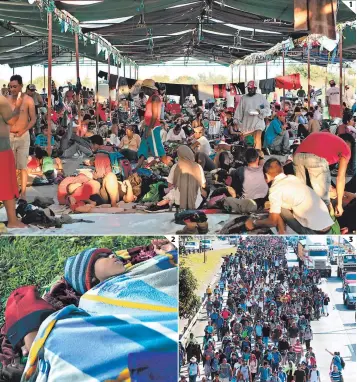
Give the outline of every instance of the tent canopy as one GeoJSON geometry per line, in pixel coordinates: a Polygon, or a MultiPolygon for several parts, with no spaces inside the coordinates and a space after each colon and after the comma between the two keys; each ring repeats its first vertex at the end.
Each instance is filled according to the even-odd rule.
{"type": "MultiPolygon", "coordinates": [[[[265,51],[289,37],[298,38],[308,33],[294,33],[293,22],[293,0],[272,0],[268,3],[264,0],[143,0],[102,0],[88,5],[70,4],[60,1],[55,2],[57,8],[67,12],[78,20],[84,36],[100,35],[124,57],[128,57],[139,65],[145,65],[171,61],[179,57],[193,58],[228,65],[252,53],[265,51]]],[[[9,0],[0,4],[0,64],[7,63],[11,66],[20,66],[47,62],[47,30],[46,11],[40,11],[36,3],[31,5],[25,0],[9,0]]],[[[53,40],[55,57],[75,50],[75,45],[73,32],[64,32],[60,22],[53,20],[53,40]]],[[[97,55],[97,45],[79,38],[79,51],[81,56],[107,63],[107,55],[102,51],[97,55]]],[[[354,13],[340,1],[338,12],[338,22],[356,19],[354,13]]],[[[355,36],[350,32],[348,46],[344,41],[344,55],[347,60],[355,55],[355,36]]],[[[113,56],[111,64],[116,64],[113,56]]]]}

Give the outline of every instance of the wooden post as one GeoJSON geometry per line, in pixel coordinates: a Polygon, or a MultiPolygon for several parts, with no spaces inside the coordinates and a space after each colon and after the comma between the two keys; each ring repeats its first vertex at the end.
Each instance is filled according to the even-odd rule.
{"type": "Polygon", "coordinates": [[[340,33],[339,52],[340,70],[340,84],[339,82],[340,88],[340,117],[342,117],[343,113],[343,70],[343,39],[342,32],[340,33]]]}
{"type": "MultiPolygon", "coordinates": [[[[51,124],[51,103],[52,75],[52,12],[48,12],[47,16],[48,38],[48,89],[47,94],[48,92],[47,115],[48,136],[47,149],[48,154],[50,157],[52,151],[51,144],[52,133],[51,124]]],[[[44,68],[44,73],[45,71],[45,66],[44,68]]]]}
{"type": "Polygon", "coordinates": [[[310,55],[310,48],[308,45],[308,63],[307,61],[308,67],[308,111],[310,111],[311,99],[310,93],[311,87],[311,72],[310,55]]]}
{"type": "MultiPolygon", "coordinates": [[[[75,53],[76,67],[76,71],[77,83],[80,77],[79,68],[79,47],[78,34],[76,33],[74,34],[75,42],[75,53]]],[[[79,131],[83,131],[81,129],[81,109],[80,94],[78,91],[77,96],[77,113],[78,121],[79,131]]]]}

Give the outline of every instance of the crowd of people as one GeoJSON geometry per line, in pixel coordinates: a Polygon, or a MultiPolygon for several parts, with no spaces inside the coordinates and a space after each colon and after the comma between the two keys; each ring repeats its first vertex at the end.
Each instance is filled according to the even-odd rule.
{"type": "Polygon", "coordinates": [[[0,100],[1,158],[7,165],[3,176],[7,185],[0,193],[8,215],[8,227],[23,227],[15,212],[15,198],[27,200],[26,191],[30,174],[34,186],[58,183],[58,202],[67,206],[75,213],[117,211],[119,201],[129,203],[139,210],[153,213],[176,210],[178,215],[183,211],[185,226],[178,233],[194,234],[208,232],[208,213],[244,214],[246,221],[241,230],[248,231],[261,228],[275,229],[282,234],[289,228],[298,234],[321,233],[353,233],[356,227],[355,204],[355,104],[351,98],[341,108],[339,102],[339,89],[333,80],[326,92],[326,105],[329,109],[330,119],[323,119],[324,103],[313,98],[309,108],[306,95],[298,96],[296,102],[289,100],[268,102],[266,96],[259,93],[255,81],[248,82],[246,92],[234,108],[228,108],[221,101],[203,102],[186,99],[179,112],[172,113],[165,86],[150,79],[142,81],[139,93],[119,102],[96,103],[93,90],[77,84],[57,88],[53,82],[51,92],[51,126],[48,125],[46,108],[48,97],[44,88],[40,94],[32,83],[25,88],[21,76],[13,75],[0,100]],[[65,174],[63,160],[80,160],[82,171],[72,174],[65,174]]]}
{"type": "MultiPolygon", "coordinates": [[[[212,285],[208,285],[206,292],[206,300],[207,324],[204,329],[202,345],[192,332],[185,343],[180,343],[180,352],[181,382],[211,381],[228,382],[253,382],[257,380],[264,382],[319,382],[327,377],[320,374],[319,362],[326,354],[317,354],[313,347],[314,335],[311,325],[312,320],[320,320],[329,315],[330,300],[328,294],[324,293],[319,285],[321,278],[318,270],[307,269],[301,260],[299,266],[288,268],[286,257],[287,243],[285,239],[277,237],[248,237],[239,241],[236,252],[224,258],[221,268],[219,280],[212,285]]],[[[332,355],[329,377],[331,381],[342,382],[345,363],[339,352],[326,351],[332,355]]]]}

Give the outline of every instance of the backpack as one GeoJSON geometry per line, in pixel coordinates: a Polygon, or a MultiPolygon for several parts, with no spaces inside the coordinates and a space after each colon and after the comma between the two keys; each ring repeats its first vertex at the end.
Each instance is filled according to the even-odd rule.
{"type": "MultiPolygon", "coordinates": [[[[311,369],[309,372],[309,379],[311,379],[311,375],[312,371],[311,369]]],[[[317,371],[317,377],[319,377],[320,376],[319,371],[318,369],[317,371]]]]}

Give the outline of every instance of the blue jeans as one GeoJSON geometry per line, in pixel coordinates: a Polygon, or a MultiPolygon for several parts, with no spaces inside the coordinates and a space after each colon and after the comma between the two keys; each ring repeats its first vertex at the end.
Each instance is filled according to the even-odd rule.
{"type": "Polygon", "coordinates": [[[310,180],[311,186],[316,193],[324,202],[328,206],[330,205],[329,190],[331,183],[331,175],[328,162],[325,158],[322,158],[310,153],[299,153],[294,155],[293,163],[296,176],[306,184],[306,171],[308,172],[310,180]]]}

